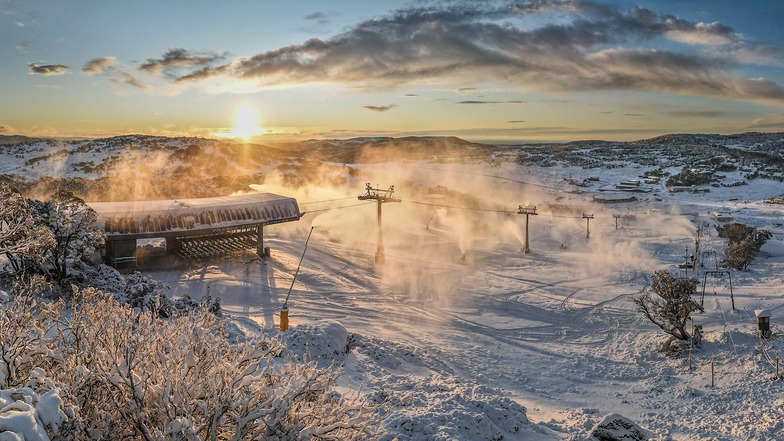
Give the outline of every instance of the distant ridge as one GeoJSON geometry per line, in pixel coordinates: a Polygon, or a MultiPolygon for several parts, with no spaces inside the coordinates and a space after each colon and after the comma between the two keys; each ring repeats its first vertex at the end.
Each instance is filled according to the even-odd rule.
{"type": "Polygon", "coordinates": [[[22,135],[0,135],[0,145],[13,144],[17,144],[22,143],[39,141],[45,138],[35,138],[22,135]]]}

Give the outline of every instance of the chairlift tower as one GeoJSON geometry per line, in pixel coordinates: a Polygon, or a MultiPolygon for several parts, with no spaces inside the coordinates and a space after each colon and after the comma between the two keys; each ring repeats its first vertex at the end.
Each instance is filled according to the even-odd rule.
{"type": "Polygon", "coordinates": [[[582,218],[586,219],[586,239],[590,239],[590,220],[594,218],[594,214],[588,214],[582,213],[582,218]]]}
{"type": "Polygon", "coordinates": [[[373,188],[370,183],[366,183],[366,193],[357,197],[360,200],[376,200],[377,204],[377,220],[378,224],[377,229],[377,251],[375,257],[375,263],[380,264],[385,262],[385,259],[382,236],[382,204],[388,202],[401,202],[401,199],[393,197],[394,191],[394,184],[387,189],[373,188]]]}
{"type": "Polygon", "coordinates": [[[519,204],[518,214],[523,214],[526,216],[525,231],[525,242],[523,250],[524,254],[529,254],[531,250],[529,246],[529,215],[537,215],[536,210],[536,206],[530,207],[531,206],[525,207],[519,204]]]}

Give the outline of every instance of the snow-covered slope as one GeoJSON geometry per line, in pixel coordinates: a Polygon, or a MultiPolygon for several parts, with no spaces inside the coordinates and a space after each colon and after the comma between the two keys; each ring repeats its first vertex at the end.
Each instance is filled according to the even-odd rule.
{"type": "Polygon", "coordinates": [[[502,147],[481,158],[461,156],[453,151],[433,159],[411,158],[356,164],[329,164],[318,182],[299,182],[296,188],[278,169],[256,189],[296,197],[306,216],[298,223],[268,227],[264,243],[272,248],[272,258],[263,262],[250,254],[203,261],[140,260],[143,271],[172,285],[172,295],[220,296],[224,310],[250,332],[278,333],[279,311],[288,294],[310,228],[314,230],[288,301],[292,328],[283,335],[290,351],[342,365],[341,387],[389,404],[389,413],[383,424],[391,439],[599,439],[618,413],[641,427],[622,429],[656,439],[766,440],[780,438],[784,383],[774,379],[777,355],[784,347],[778,336],[784,316],[784,206],[765,202],[784,193],[777,156],[782,134],[751,134],[744,137],[696,136],[667,137],[638,143],[583,142],[570,145],[502,147]],[[705,327],[705,341],[688,355],[672,359],[657,351],[665,335],[638,313],[630,299],[649,286],[651,273],[660,269],[693,276],[693,271],[679,267],[693,250],[697,227],[701,229],[700,297],[706,312],[694,316],[694,323],[705,327]],[[727,274],[719,266],[727,240],[716,236],[717,211],[729,212],[735,220],[770,231],[773,237],[747,271],[727,274]],[[356,200],[366,182],[395,188],[402,202],[383,204],[384,265],[376,265],[376,205],[356,200]],[[603,187],[655,174],[664,175],[633,203],[598,204],[593,199],[603,187]],[[684,191],[667,186],[667,177],[698,168],[706,180],[684,191]],[[772,311],[773,339],[759,339],[753,314],[758,308],[772,311]],[[525,217],[517,214],[519,205],[538,207],[529,220],[530,255],[521,252],[525,236],[525,217]]]}

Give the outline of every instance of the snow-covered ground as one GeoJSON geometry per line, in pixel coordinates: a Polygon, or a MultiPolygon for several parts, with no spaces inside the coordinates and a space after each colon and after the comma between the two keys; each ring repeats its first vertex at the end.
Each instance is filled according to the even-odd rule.
{"type": "Polygon", "coordinates": [[[712,188],[708,194],[670,193],[660,184],[633,204],[601,205],[591,201],[594,192],[576,193],[563,180],[601,176],[594,188],[637,177],[641,170],[632,166],[586,170],[576,167],[526,167],[514,164],[431,164],[423,161],[357,166],[365,176],[384,187],[395,184],[401,203],[383,204],[383,239],[386,263],[376,265],[376,205],[355,200],[364,187],[283,189],[269,183],[259,189],[296,197],[306,214],[299,222],[272,226],[265,230],[273,258],[262,261],[251,255],[187,262],[164,268],[143,267],[146,273],[171,285],[171,295],[220,296],[224,311],[251,332],[276,333],[280,312],[311,228],[313,233],[288,301],[291,328],[283,335],[291,348],[343,365],[340,387],[392,404],[394,410],[384,423],[396,439],[586,439],[605,416],[618,413],[638,424],[653,439],[765,440],[778,438],[784,426],[784,383],[774,380],[781,343],[777,335],[784,317],[784,206],[763,203],[764,199],[781,196],[782,184],[759,179],[741,187],[712,188]],[[705,342],[688,357],[667,358],[656,350],[665,335],[636,311],[631,299],[649,285],[649,276],[658,269],[694,274],[678,267],[693,250],[697,227],[702,227],[703,266],[698,275],[706,312],[694,316],[694,323],[705,327],[705,342]],[[747,272],[731,272],[732,292],[728,275],[713,273],[727,243],[716,235],[712,211],[728,209],[737,220],[774,234],[747,272]],[[754,310],[772,311],[773,339],[759,339],[754,310]],[[530,254],[523,254],[525,216],[516,214],[518,205],[537,205],[539,214],[530,217],[530,254]],[[421,190],[439,185],[475,199],[472,204],[446,199],[443,194],[421,190]],[[333,349],[349,344],[349,354],[333,349]]]}

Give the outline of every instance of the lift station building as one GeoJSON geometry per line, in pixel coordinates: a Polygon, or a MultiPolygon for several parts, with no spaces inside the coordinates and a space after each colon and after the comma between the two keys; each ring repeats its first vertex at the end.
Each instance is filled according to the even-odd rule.
{"type": "Polygon", "coordinates": [[[203,257],[254,248],[259,256],[269,255],[269,249],[264,247],[263,235],[264,226],[274,224],[299,220],[303,214],[299,210],[296,199],[268,193],[254,193],[232,196],[190,199],[117,202],[91,202],[86,204],[97,212],[98,227],[102,229],[107,239],[105,260],[111,264],[135,262],[138,239],[163,238],[166,242],[166,250],[186,258],[203,257]]]}

